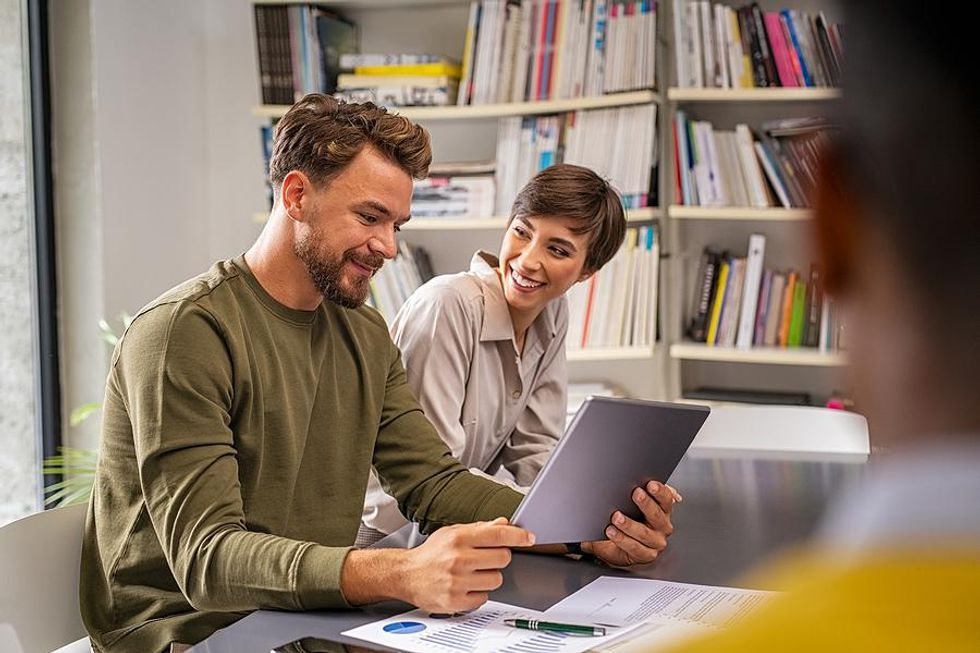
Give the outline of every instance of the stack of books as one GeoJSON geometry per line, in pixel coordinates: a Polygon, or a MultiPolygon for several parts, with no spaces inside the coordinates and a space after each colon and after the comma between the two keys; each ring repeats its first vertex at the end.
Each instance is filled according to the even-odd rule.
{"type": "Polygon", "coordinates": [[[346,72],[338,76],[336,97],[351,102],[372,102],[380,106],[393,107],[420,106],[443,106],[456,104],[461,69],[457,61],[437,55],[398,54],[394,55],[367,54],[350,54],[340,58],[340,66],[346,72]]]}
{"type": "Polygon", "coordinates": [[[411,207],[413,218],[489,218],[493,216],[495,196],[494,164],[490,162],[478,163],[454,163],[434,164],[429,168],[430,177],[416,181],[414,185],[411,207]]]}
{"type": "Polygon", "coordinates": [[[710,122],[689,120],[685,111],[676,111],[674,122],[675,196],[685,205],[713,206],[766,207],[780,205],[786,208],[809,207],[816,183],[818,155],[821,149],[826,147],[834,129],[823,118],[804,118],[773,121],[762,124],[760,139],[756,140],[748,126],[740,123],[733,131],[715,130],[710,122]]]}
{"type": "Polygon", "coordinates": [[[317,5],[255,4],[254,11],[262,100],[264,104],[292,104],[306,94],[316,92],[329,94],[334,92],[342,55],[359,50],[356,25],[337,14],[317,5]]]}
{"type": "Polygon", "coordinates": [[[518,191],[540,170],[557,163],[572,163],[589,167],[610,181],[623,197],[624,205],[631,209],[654,205],[655,197],[651,187],[657,177],[652,171],[656,163],[654,156],[656,136],[656,104],[618,108],[572,112],[550,116],[504,118],[499,122],[496,158],[497,213],[506,213],[518,191]]]}
{"type": "Polygon", "coordinates": [[[672,0],[675,55],[677,82],[679,87],[712,88],[826,87],[840,86],[843,49],[841,25],[829,22],[823,12],[813,13],[787,9],[777,12],[763,12],[757,2],[737,9],[704,0],[672,0]]]}
{"type": "Polygon", "coordinates": [[[403,241],[399,241],[397,255],[393,260],[386,262],[371,280],[368,304],[378,310],[386,320],[390,322],[407,299],[416,289],[434,276],[429,256],[424,249],[409,245],[403,241]]]}
{"type": "Polygon", "coordinates": [[[703,252],[693,296],[687,335],[692,341],[715,346],[748,349],[754,347],[812,347],[826,353],[840,350],[842,329],[840,311],[835,301],[823,292],[821,272],[817,266],[812,265],[808,275],[796,270],[777,270],[764,268],[766,236],[754,234],[750,237],[747,257],[739,257],[708,247],[703,252]]]}
{"type": "Polygon", "coordinates": [[[481,0],[471,2],[463,59],[463,81],[458,101],[459,105],[531,101],[578,97],[655,87],[657,3],[651,0],[481,0]]]}
{"type": "Polygon", "coordinates": [[[575,285],[568,293],[569,313],[569,324],[566,347],[571,350],[624,347],[652,347],[656,337],[659,273],[659,237],[654,225],[628,229],[624,244],[610,262],[586,281],[575,285]]]}

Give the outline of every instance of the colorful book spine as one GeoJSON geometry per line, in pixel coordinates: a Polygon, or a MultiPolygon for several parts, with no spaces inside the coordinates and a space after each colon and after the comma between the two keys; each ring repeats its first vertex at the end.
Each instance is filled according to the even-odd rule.
{"type": "Polygon", "coordinates": [[[718,280],[715,289],[714,299],[712,303],[711,314],[706,339],[706,343],[712,347],[716,344],[723,306],[731,267],[731,263],[727,260],[723,260],[721,264],[718,280]]]}
{"type": "Polygon", "coordinates": [[[783,37],[782,27],[779,14],[775,12],[767,12],[764,16],[766,30],[772,48],[779,80],[782,87],[794,87],[798,86],[786,43],[783,37]]]}
{"type": "Polygon", "coordinates": [[[806,318],[807,283],[802,281],[797,281],[794,287],[792,304],[791,319],[787,343],[789,347],[801,347],[806,318]]]}

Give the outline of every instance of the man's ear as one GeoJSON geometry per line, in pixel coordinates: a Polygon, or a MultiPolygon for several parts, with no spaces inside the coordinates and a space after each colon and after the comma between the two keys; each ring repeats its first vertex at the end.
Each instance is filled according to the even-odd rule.
{"type": "Polygon", "coordinates": [[[822,265],[824,285],[828,293],[835,296],[841,296],[850,290],[854,282],[853,276],[860,247],[861,216],[859,201],[854,192],[854,186],[844,173],[847,167],[840,164],[840,151],[832,149],[824,151],[820,159],[819,172],[814,204],[815,209],[813,224],[819,257],[822,265]]]}
{"type": "Polygon", "coordinates": [[[280,193],[283,207],[287,216],[296,221],[306,221],[303,210],[310,201],[310,192],[312,188],[310,180],[306,174],[296,169],[288,173],[283,180],[280,193]]]}

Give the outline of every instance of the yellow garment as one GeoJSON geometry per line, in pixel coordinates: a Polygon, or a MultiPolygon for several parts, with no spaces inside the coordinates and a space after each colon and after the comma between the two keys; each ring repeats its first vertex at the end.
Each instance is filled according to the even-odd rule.
{"type": "Polygon", "coordinates": [[[957,550],[930,552],[907,552],[875,555],[847,567],[813,559],[782,566],[761,586],[787,588],[787,593],[775,599],[751,617],[719,635],[697,640],[670,653],[790,651],[798,653],[884,652],[891,653],[933,653],[980,652],[980,552],[957,550]]]}

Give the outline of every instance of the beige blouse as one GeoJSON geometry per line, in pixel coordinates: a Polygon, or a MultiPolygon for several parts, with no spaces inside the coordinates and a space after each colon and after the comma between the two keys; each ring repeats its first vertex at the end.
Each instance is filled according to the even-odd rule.
{"type": "MultiPolygon", "coordinates": [[[[436,277],[417,290],[400,309],[391,326],[392,338],[401,350],[409,383],[427,416],[456,457],[473,471],[522,486],[530,485],[557,443],[565,425],[567,379],[565,341],[568,325],[567,301],[563,297],[549,303],[528,330],[523,356],[517,353],[513,327],[498,273],[496,257],[483,251],[475,253],[469,271],[436,277]]],[[[384,492],[373,472],[368,485],[363,517],[366,526],[388,534],[407,523],[393,498],[384,492]]]]}

